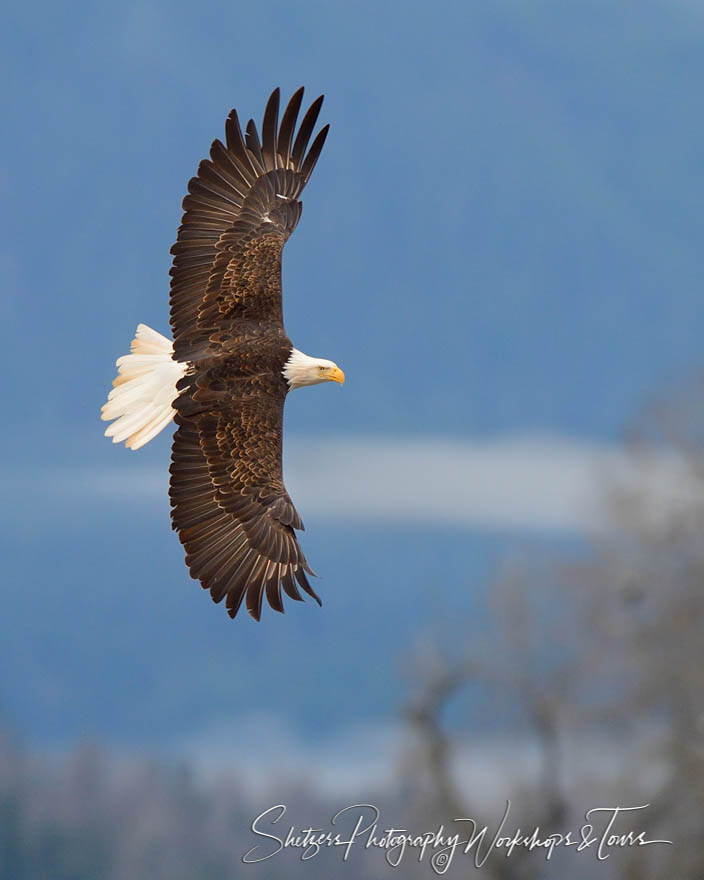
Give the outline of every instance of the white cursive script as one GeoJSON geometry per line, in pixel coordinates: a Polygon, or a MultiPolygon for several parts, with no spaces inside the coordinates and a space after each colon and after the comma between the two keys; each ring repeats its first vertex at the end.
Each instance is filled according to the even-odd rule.
{"type": "Polygon", "coordinates": [[[354,846],[383,851],[385,859],[390,866],[398,868],[407,852],[412,851],[419,863],[427,860],[436,874],[444,874],[458,853],[465,856],[471,855],[474,867],[481,868],[494,850],[508,859],[516,850],[537,851],[549,861],[557,848],[574,848],[575,852],[591,850],[599,861],[609,858],[612,850],[657,844],[671,845],[673,841],[647,838],[645,832],[616,826],[620,817],[647,809],[649,804],[630,807],[594,807],[585,813],[585,823],[577,831],[545,832],[537,826],[525,832],[518,828],[512,833],[505,833],[512,802],[507,801],[503,815],[493,834],[487,825],[480,827],[473,818],[456,818],[452,833],[442,824],[432,831],[413,833],[404,828],[380,827],[380,811],[374,804],[355,804],[344,807],[331,817],[329,829],[309,827],[297,829],[290,824],[285,832],[276,827],[288,811],[285,804],[278,804],[263,811],[252,821],[251,830],[261,841],[249,849],[241,858],[244,863],[255,863],[267,860],[287,849],[298,850],[302,861],[314,858],[325,848],[340,848],[342,860],[347,862],[354,846]]]}

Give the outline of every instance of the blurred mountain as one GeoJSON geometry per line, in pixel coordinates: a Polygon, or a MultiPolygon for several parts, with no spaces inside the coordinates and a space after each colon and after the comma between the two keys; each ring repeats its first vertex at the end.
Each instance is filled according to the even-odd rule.
{"type": "MultiPolygon", "coordinates": [[[[216,2],[196,18],[186,2],[92,6],[89,10],[16,8],[10,12],[3,55],[7,162],[0,181],[7,223],[0,251],[6,306],[6,360],[4,462],[9,470],[81,464],[133,467],[134,458],[104,441],[97,413],[137,321],[166,330],[169,255],[187,182],[232,105],[259,117],[272,86],[328,92],[323,118],[334,127],[305,197],[304,217],[285,254],[286,327],[299,348],[339,361],[349,377],[345,388],[299,391],[287,405],[287,431],[300,434],[482,437],[542,430],[612,441],[647,391],[702,360],[701,264],[704,124],[694,98],[704,72],[704,15],[697,3],[644,1],[577,3],[500,1],[489,4],[410,3],[398,6],[268,3],[239,8],[216,2]]],[[[8,715],[31,739],[56,743],[91,734],[127,741],[160,741],[240,714],[277,711],[311,734],[394,713],[395,664],[429,625],[442,628],[462,610],[482,625],[482,585],[517,537],[439,528],[347,527],[304,511],[326,607],[298,606],[257,626],[245,619],[233,625],[187,577],[164,503],[159,512],[125,504],[80,516],[81,486],[56,506],[30,487],[11,496],[6,512],[0,636],[0,697],[8,715]]],[[[138,461],[167,467],[168,441],[160,438],[138,461]]]]}
{"type": "Polygon", "coordinates": [[[235,28],[230,7],[215,3],[223,18],[206,16],[192,28],[188,4],[169,4],[167,17],[98,5],[80,23],[81,33],[94,35],[68,54],[52,29],[71,30],[71,14],[38,24],[30,11],[14,10],[16,38],[6,60],[25,87],[8,93],[8,113],[18,135],[9,145],[3,191],[12,221],[2,247],[12,332],[3,348],[9,363],[23,362],[23,381],[9,397],[19,423],[44,429],[93,428],[95,409],[138,320],[166,329],[168,268],[186,182],[222,127],[230,105],[258,117],[274,83],[288,91],[300,82],[329,93],[322,116],[333,123],[331,137],[305,196],[304,217],[284,256],[288,332],[302,349],[336,358],[350,379],[336,400],[303,393],[288,410],[293,428],[483,434],[536,428],[611,438],[651,386],[701,358],[702,118],[692,110],[692,86],[704,71],[700,48],[704,18],[697,4],[653,2],[568,4],[503,0],[490,4],[440,3],[432,17],[423,3],[374,10],[374,29],[363,10],[313,3],[298,12],[281,3],[249,10],[235,28]],[[265,32],[269,16],[279,19],[280,52],[268,50],[265,61],[246,35],[265,32]],[[23,389],[46,387],[48,365],[61,366],[40,402],[23,389]],[[42,66],[21,50],[30,40],[47,49],[42,66]],[[184,55],[201,60],[197,71],[173,62],[184,55]],[[42,356],[25,357],[29,338],[42,356]],[[314,34],[315,59],[304,48],[314,34]]]}

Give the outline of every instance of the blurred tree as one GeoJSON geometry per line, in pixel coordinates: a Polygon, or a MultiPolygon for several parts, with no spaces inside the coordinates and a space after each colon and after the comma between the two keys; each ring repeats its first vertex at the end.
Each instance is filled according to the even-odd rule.
{"type": "MultiPolygon", "coordinates": [[[[648,405],[628,433],[623,454],[603,476],[603,530],[583,554],[539,564],[520,559],[504,570],[491,590],[492,622],[482,641],[472,638],[469,647],[453,653],[447,646],[422,648],[413,664],[414,680],[404,713],[412,732],[403,767],[415,813],[439,816],[445,823],[457,816],[476,816],[480,827],[487,822],[485,805],[499,789],[512,799],[512,820],[507,825],[556,832],[579,828],[590,806],[652,804],[630,821],[650,839],[672,839],[674,846],[629,847],[598,864],[599,877],[658,880],[666,875],[685,880],[704,878],[704,405],[704,380],[697,376],[648,405]],[[490,690],[493,708],[510,706],[505,740],[524,743],[522,766],[508,767],[487,748],[476,698],[470,701],[471,713],[458,718],[451,705],[479,686],[490,690]],[[495,783],[476,791],[461,767],[483,753],[492,762],[488,773],[495,783]]],[[[494,853],[484,868],[485,876],[505,880],[563,875],[569,860],[570,876],[592,877],[595,865],[590,854],[558,853],[550,866],[538,855],[516,850],[510,859],[494,853]]]]}

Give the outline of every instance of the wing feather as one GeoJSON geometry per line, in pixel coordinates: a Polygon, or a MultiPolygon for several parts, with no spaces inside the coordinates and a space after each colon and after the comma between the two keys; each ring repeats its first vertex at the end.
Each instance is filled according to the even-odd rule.
{"type": "Polygon", "coordinates": [[[258,166],[259,174],[266,170],[263,159],[259,137],[254,119],[250,119],[247,124],[245,132],[245,141],[247,149],[256,161],[255,168],[258,166]]]}
{"type": "Polygon", "coordinates": [[[230,616],[235,617],[244,600],[250,616],[260,620],[264,595],[273,610],[283,612],[282,589],[292,599],[301,600],[295,581],[310,595],[320,601],[310,587],[305,572],[311,573],[291,525],[283,521],[301,522],[284,487],[281,470],[281,438],[283,402],[259,395],[223,411],[203,413],[193,419],[177,416],[178,429],[175,435],[172,455],[170,491],[173,524],[186,550],[186,562],[193,577],[200,580],[216,603],[227,597],[226,607],[230,616]]]}
{"type": "Polygon", "coordinates": [[[284,590],[291,599],[295,601],[304,601],[298,590],[291,570],[287,570],[282,576],[281,581],[284,590]]]}
{"type": "Polygon", "coordinates": [[[278,612],[283,613],[284,609],[282,598],[281,587],[280,566],[277,566],[276,572],[266,581],[266,594],[269,605],[278,612]]]}
{"type": "Polygon", "coordinates": [[[302,122],[295,140],[291,156],[294,168],[300,168],[307,145],[318,118],[324,98],[324,96],[319,96],[313,103],[305,115],[302,122]]]}
{"type": "Polygon", "coordinates": [[[259,320],[283,327],[281,304],[281,254],[284,244],[297,225],[301,211],[300,196],[320,154],[329,127],[321,130],[306,153],[323,101],[322,95],[313,102],[294,134],[304,92],[300,88],[292,95],[278,125],[280,96],[278,88],[270,95],[263,117],[261,142],[254,121],[250,120],[243,134],[236,110],[231,111],[225,125],[225,143],[216,139],[211,146],[209,159],[203,159],[183,201],[184,215],[172,252],[174,260],[171,272],[171,321],[176,359],[194,362],[221,353],[223,341],[235,334],[245,320],[259,320]]]}
{"type": "Polygon", "coordinates": [[[301,173],[306,183],[310,177],[319,157],[329,130],[329,125],[326,125],[318,134],[314,140],[302,166],[301,173]]]}
{"type": "Polygon", "coordinates": [[[316,601],[321,606],[322,602],[311,586],[308,580],[305,571],[300,567],[294,570],[295,577],[302,589],[316,601]]]}
{"type": "Polygon", "coordinates": [[[264,114],[262,124],[262,149],[263,163],[266,171],[271,171],[276,169],[277,165],[277,139],[278,117],[280,97],[280,91],[277,87],[272,93],[267,103],[264,114]]]}
{"type": "Polygon", "coordinates": [[[291,155],[291,147],[296,123],[304,92],[303,86],[293,94],[284,112],[279,130],[278,137],[277,151],[285,169],[293,166],[293,161],[291,155]]]}
{"type": "Polygon", "coordinates": [[[256,180],[259,175],[258,170],[255,168],[250,155],[246,148],[239,121],[237,112],[234,108],[229,115],[225,125],[227,150],[238,163],[237,167],[251,186],[256,180]]]}

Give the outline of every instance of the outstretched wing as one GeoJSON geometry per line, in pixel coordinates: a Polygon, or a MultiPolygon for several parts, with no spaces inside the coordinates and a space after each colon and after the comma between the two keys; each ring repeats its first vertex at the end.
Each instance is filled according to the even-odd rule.
{"type": "Polygon", "coordinates": [[[259,621],[264,593],[273,609],[283,612],[282,589],[293,599],[302,600],[296,584],[320,603],[305,574],[311,573],[293,530],[304,528],[283,483],[281,455],[284,395],[277,396],[254,390],[224,409],[202,413],[191,418],[177,416],[178,429],[175,435],[172,456],[170,491],[173,525],[186,549],[186,561],[192,576],[200,580],[217,603],[227,596],[227,612],[234,618],[245,596],[247,611],[259,621]]]}
{"type": "Polygon", "coordinates": [[[279,91],[277,87],[268,100],[263,119],[261,142],[254,121],[250,120],[243,136],[235,109],[226,121],[226,145],[215,139],[208,158],[200,163],[197,176],[190,180],[183,204],[184,214],[174,246],[170,305],[175,358],[184,362],[217,352],[220,344],[236,333],[244,320],[256,320],[282,324],[281,285],[281,255],[283,246],[299,221],[302,206],[298,198],[309,179],[324,144],[329,126],[322,128],[306,152],[324,97],[315,100],[305,115],[294,140],[294,133],[303,95],[303,87],[294,93],[278,125],[279,91]]]}

